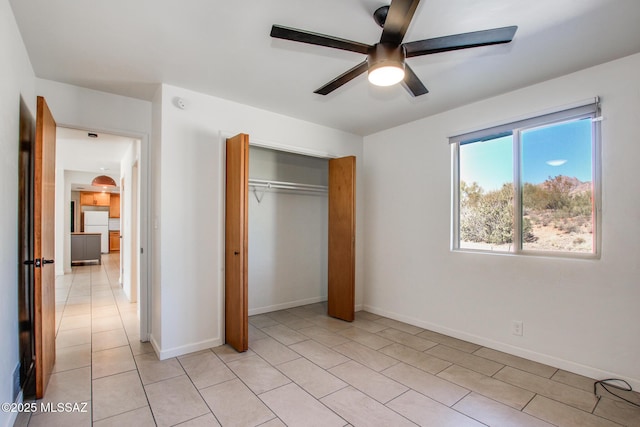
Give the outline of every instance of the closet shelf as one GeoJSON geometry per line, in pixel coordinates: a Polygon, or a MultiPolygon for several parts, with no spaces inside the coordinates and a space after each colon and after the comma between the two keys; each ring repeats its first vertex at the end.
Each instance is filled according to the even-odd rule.
{"type": "Polygon", "coordinates": [[[257,179],[249,179],[249,186],[254,188],[277,189],[318,193],[328,193],[328,187],[321,185],[316,185],[300,183],[278,181],[274,181],[257,179]]]}

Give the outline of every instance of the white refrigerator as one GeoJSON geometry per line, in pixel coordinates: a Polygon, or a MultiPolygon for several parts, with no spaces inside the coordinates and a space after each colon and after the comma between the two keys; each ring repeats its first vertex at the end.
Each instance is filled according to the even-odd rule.
{"type": "Polygon", "coordinates": [[[109,213],[106,211],[86,211],[84,214],[84,233],[101,233],[101,253],[109,253],[109,213]]]}

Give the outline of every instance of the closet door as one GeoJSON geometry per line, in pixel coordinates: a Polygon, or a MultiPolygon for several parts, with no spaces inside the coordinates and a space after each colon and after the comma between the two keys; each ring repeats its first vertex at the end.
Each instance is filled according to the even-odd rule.
{"type": "Polygon", "coordinates": [[[247,274],[248,266],[247,262],[248,232],[248,163],[249,135],[241,134],[226,140],[226,190],[225,241],[225,341],[240,353],[248,350],[248,285],[247,274]]]}
{"type": "Polygon", "coordinates": [[[328,206],[329,210],[328,245],[328,315],[347,321],[354,321],[355,286],[355,156],[346,157],[329,160],[329,187],[328,206]]]}

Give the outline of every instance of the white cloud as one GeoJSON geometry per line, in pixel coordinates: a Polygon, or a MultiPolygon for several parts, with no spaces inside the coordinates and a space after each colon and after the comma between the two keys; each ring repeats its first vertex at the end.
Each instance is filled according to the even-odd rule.
{"type": "Polygon", "coordinates": [[[557,160],[552,160],[546,161],[546,165],[547,164],[554,167],[563,165],[568,161],[564,159],[555,159],[557,160]]]}

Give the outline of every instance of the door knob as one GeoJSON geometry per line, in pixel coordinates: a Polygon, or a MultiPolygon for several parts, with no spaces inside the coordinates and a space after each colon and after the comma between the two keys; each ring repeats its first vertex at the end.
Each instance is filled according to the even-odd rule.
{"type": "Polygon", "coordinates": [[[239,255],[240,252],[238,251],[234,251],[234,255],[239,255]]]}
{"type": "Polygon", "coordinates": [[[42,261],[43,264],[53,264],[55,261],[53,259],[49,260],[43,258],[42,261]]]}

